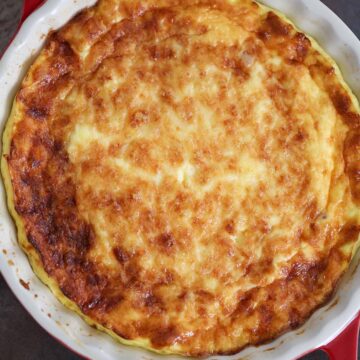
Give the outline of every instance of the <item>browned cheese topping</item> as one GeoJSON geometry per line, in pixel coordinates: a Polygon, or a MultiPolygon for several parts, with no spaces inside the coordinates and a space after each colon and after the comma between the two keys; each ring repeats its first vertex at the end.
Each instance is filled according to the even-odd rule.
{"type": "Polygon", "coordinates": [[[59,31],[51,33],[46,45],[28,73],[16,98],[14,109],[5,134],[5,154],[14,195],[13,204],[26,232],[27,239],[41,258],[39,265],[59,287],[90,319],[135,344],[160,351],[194,356],[233,353],[248,345],[263,342],[303,323],[313,311],[328,299],[351,260],[360,231],[360,117],[357,102],[343,81],[335,64],[315,43],[282,17],[252,1],[198,0],[100,0],[95,7],[84,10],[59,31]]]}

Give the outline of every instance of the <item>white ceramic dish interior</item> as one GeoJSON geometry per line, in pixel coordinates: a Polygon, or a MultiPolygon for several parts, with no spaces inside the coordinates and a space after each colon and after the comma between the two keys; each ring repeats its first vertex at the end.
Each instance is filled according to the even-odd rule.
{"type": "MultiPolygon", "coordinates": [[[[4,189],[0,184],[0,270],[14,293],[24,306],[39,324],[68,347],[85,357],[98,360],[122,359],[127,360],[142,359],[146,360],[164,358],[146,351],[121,345],[110,338],[86,325],[78,316],[63,307],[33,273],[25,256],[18,246],[15,229],[6,207],[4,189]],[[20,279],[29,284],[29,291],[20,284],[20,279]]],[[[216,359],[237,359],[245,357],[250,360],[266,360],[270,359],[287,360],[297,358],[303,354],[328,343],[340,333],[351,321],[360,310],[360,267],[356,266],[360,259],[359,253],[350,270],[341,283],[339,291],[331,303],[317,311],[302,328],[286,334],[269,344],[256,348],[249,348],[237,355],[224,357],[216,356],[216,359]],[[336,300],[337,306],[331,306],[336,300]]],[[[63,25],[76,13],[84,7],[92,5],[96,0],[48,0],[43,6],[27,19],[20,31],[0,62],[0,123],[2,128],[8,116],[12,101],[20,82],[29,66],[44,43],[44,34],[63,25]]],[[[357,96],[360,97],[360,42],[340,19],[318,0],[264,0],[263,3],[284,12],[301,29],[314,36],[329,54],[334,57],[342,69],[345,78],[357,96]]],[[[167,357],[167,359],[179,359],[179,357],[167,357]]]]}

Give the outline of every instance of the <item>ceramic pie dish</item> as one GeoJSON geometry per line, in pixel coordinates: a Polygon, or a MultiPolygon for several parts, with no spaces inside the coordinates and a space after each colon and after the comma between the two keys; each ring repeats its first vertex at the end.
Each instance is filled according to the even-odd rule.
{"type": "MultiPolygon", "coordinates": [[[[23,284],[27,285],[24,287],[26,288],[28,287],[26,280],[22,279],[22,284],[25,285],[23,284]]],[[[315,13],[314,12],[314,9],[311,9],[311,14],[315,13]]],[[[334,42],[334,39],[330,39],[332,40],[331,44],[335,43],[334,42]]],[[[315,33],[308,30],[309,33],[313,34],[315,33]]],[[[48,5],[50,4],[50,2],[46,4],[44,8],[48,5]]],[[[4,248],[6,254],[7,253],[9,252],[5,249],[4,248]]],[[[252,356],[257,356],[255,352],[252,356]]],[[[302,27],[306,30],[307,30],[303,25],[302,27]]],[[[342,63],[338,60],[337,58],[338,62],[342,63]]],[[[69,326],[72,328],[73,328],[73,326],[69,326]]],[[[329,49],[326,50],[330,51],[329,49]]],[[[326,319],[329,320],[329,318],[326,319]]],[[[288,341],[287,344],[289,343],[288,341]]],[[[275,351],[277,350],[272,350],[275,351]]],[[[286,14],[286,11],[285,12],[286,14]]],[[[301,27],[301,24],[300,25],[301,27]]],[[[258,351],[257,352],[258,354],[258,351]]]]}

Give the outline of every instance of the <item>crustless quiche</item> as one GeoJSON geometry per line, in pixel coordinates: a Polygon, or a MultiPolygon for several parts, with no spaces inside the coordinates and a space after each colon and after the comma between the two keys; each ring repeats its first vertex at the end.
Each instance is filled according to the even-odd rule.
{"type": "Polygon", "coordinates": [[[282,15],[251,0],[100,0],[95,6],[84,10],[61,29],[50,34],[45,46],[27,74],[16,97],[3,137],[2,171],[7,191],[9,208],[17,224],[19,240],[35,271],[61,301],[91,323],[126,344],[141,346],[159,352],[196,356],[234,353],[248,345],[264,342],[300,325],[331,296],[341,275],[346,271],[357,247],[360,225],[360,113],[357,101],[345,83],[336,64],[311,38],[301,32],[282,15]]]}

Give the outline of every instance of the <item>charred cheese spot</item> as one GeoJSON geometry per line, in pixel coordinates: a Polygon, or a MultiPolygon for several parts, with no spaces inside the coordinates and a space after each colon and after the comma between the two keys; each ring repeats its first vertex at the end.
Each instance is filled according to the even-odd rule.
{"type": "Polygon", "coordinates": [[[18,225],[20,242],[26,250],[36,271],[66,305],[76,309],[88,321],[128,344],[137,345],[160,352],[195,356],[233,353],[248,345],[261,343],[300,325],[330,296],[358,247],[360,223],[360,113],[358,103],[344,82],[336,65],[311,38],[300,32],[281,15],[249,0],[228,1],[198,0],[99,0],[97,5],[80,13],[62,29],[50,35],[46,45],[24,80],[5,131],[2,169],[8,193],[9,207],[18,225]]]}

